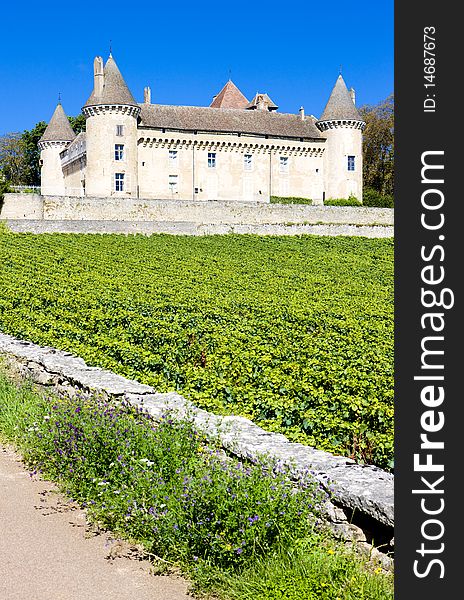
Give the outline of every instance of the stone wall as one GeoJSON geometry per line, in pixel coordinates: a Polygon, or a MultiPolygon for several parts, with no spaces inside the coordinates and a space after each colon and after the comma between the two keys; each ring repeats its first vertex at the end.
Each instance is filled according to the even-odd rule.
{"type": "Polygon", "coordinates": [[[126,221],[187,222],[202,225],[215,224],[276,225],[303,224],[307,225],[328,224],[366,226],[376,225],[393,226],[394,214],[393,209],[365,207],[342,207],[274,204],[255,202],[159,200],[108,198],[84,198],[49,196],[42,196],[31,194],[5,194],[4,206],[0,218],[5,219],[38,219],[68,221],[80,220],[101,221],[126,221]]]}
{"type": "Polygon", "coordinates": [[[37,194],[8,193],[4,195],[4,200],[0,210],[0,219],[44,219],[43,208],[43,198],[37,194]]]}
{"type": "Polygon", "coordinates": [[[382,226],[352,225],[340,224],[336,225],[276,224],[203,224],[181,221],[174,222],[158,221],[105,221],[75,220],[71,221],[18,219],[7,221],[7,226],[11,231],[21,233],[27,232],[37,234],[45,233],[102,234],[122,234],[126,235],[135,234],[149,235],[156,234],[185,235],[220,235],[232,233],[239,234],[272,235],[287,236],[309,234],[324,236],[359,236],[371,238],[379,238],[394,237],[393,226],[382,226]]]}
{"type": "MultiPolygon", "coordinates": [[[[102,394],[107,397],[128,401],[135,406],[142,407],[156,419],[170,411],[173,418],[190,418],[200,430],[220,441],[224,449],[237,456],[254,461],[265,453],[275,466],[287,465],[295,481],[313,476],[332,496],[332,501],[327,502],[325,508],[325,518],[330,521],[332,530],[342,539],[359,542],[372,550],[363,530],[351,522],[353,515],[358,515],[379,526],[385,539],[391,540],[394,521],[394,503],[393,476],[377,467],[357,464],[349,458],[338,456],[297,443],[289,442],[285,435],[266,432],[245,417],[218,416],[197,408],[182,396],[176,393],[158,393],[151,387],[98,368],[88,366],[83,360],[68,353],[51,348],[43,347],[0,333],[0,354],[24,377],[28,377],[40,385],[50,386],[71,396],[78,391],[89,394],[102,394]]],[[[380,559],[389,566],[389,558],[384,555],[380,559]]]]}

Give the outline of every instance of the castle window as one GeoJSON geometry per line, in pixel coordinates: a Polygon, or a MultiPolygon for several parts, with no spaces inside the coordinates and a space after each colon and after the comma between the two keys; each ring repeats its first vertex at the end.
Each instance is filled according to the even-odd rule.
{"type": "Polygon", "coordinates": [[[177,163],[178,153],[176,150],[169,150],[169,165],[172,167],[177,167],[177,163]]]}
{"type": "Polygon", "coordinates": [[[288,173],[289,169],[289,162],[288,157],[284,156],[281,156],[279,161],[280,171],[282,173],[288,173]]]}
{"type": "Polygon", "coordinates": [[[169,188],[172,194],[174,194],[178,192],[178,176],[176,175],[169,175],[169,179],[168,184],[169,182],[169,188]]]}
{"type": "Polygon", "coordinates": [[[115,144],[115,159],[116,161],[120,161],[124,160],[124,145],[122,144],[115,144]]]}
{"type": "Polygon", "coordinates": [[[252,169],[252,155],[250,154],[245,154],[244,157],[244,170],[247,171],[251,171],[252,169]]]}
{"type": "Polygon", "coordinates": [[[122,125],[116,125],[116,135],[119,136],[123,136],[124,126],[122,125]]]}
{"type": "Polygon", "coordinates": [[[124,190],[124,184],[125,174],[123,173],[115,173],[115,191],[118,192],[123,192],[124,190]]]}
{"type": "Polygon", "coordinates": [[[216,166],[216,153],[212,152],[208,153],[208,167],[211,168],[215,168],[216,166]]]}
{"type": "Polygon", "coordinates": [[[350,156],[350,155],[347,157],[348,159],[347,167],[348,171],[355,171],[355,156],[350,156]]]}

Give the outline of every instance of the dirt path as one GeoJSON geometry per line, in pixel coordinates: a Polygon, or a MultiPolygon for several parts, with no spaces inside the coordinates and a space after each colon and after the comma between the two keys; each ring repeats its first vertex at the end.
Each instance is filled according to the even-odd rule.
{"type": "Polygon", "coordinates": [[[60,495],[52,483],[29,477],[29,473],[12,450],[0,446],[0,599],[8,600],[192,600],[187,594],[188,583],[180,578],[172,576],[152,576],[148,562],[129,558],[133,548],[112,538],[108,533],[98,535],[90,533],[86,526],[85,513],[60,495]]]}

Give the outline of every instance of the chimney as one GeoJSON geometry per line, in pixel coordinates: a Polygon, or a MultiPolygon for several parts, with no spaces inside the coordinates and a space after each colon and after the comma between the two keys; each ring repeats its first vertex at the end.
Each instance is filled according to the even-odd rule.
{"type": "Polygon", "coordinates": [[[299,110],[301,120],[304,121],[305,116],[304,112],[304,108],[302,105],[299,110]]]}
{"type": "Polygon", "coordinates": [[[351,88],[350,91],[350,95],[353,103],[355,106],[356,100],[356,96],[354,88],[351,88]]]}
{"type": "Polygon", "coordinates": [[[151,90],[148,86],[144,88],[144,103],[147,104],[151,104],[151,90]]]}
{"type": "Polygon", "coordinates": [[[102,57],[98,56],[94,58],[94,92],[97,97],[101,96],[103,92],[104,81],[103,62],[102,57]]]}

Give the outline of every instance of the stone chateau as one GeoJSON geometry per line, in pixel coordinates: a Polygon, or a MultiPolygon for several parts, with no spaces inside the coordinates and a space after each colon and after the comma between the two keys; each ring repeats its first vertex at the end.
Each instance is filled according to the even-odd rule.
{"type": "Polygon", "coordinates": [[[293,196],[311,198],[314,204],[322,204],[324,199],[355,197],[362,200],[362,134],[365,124],[355,106],[354,90],[348,90],[340,74],[320,119],[305,114],[303,107],[295,114],[282,114],[267,94],[258,92],[250,102],[230,79],[213,99],[209,107],[178,106],[152,104],[150,88],[144,88],[144,103],[136,103],[111,54],[104,66],[101,56],[94,59],[94,88],[82,110],[86,118],[86,131],[75,136],[59,102],[39,143],[41,154],[41,191],[43,196],[73,196],[78,197],[250,201],[269,202],[270,196],[293,196]]]}

